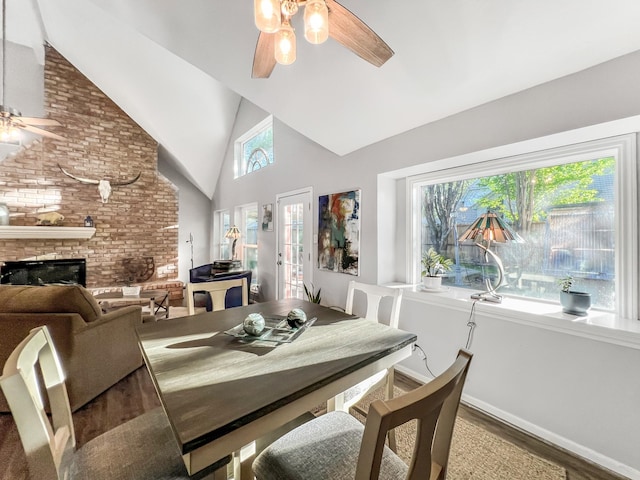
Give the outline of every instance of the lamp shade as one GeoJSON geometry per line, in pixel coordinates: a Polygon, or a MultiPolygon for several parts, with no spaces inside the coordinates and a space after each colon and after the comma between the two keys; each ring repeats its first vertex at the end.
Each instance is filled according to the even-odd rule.
{"type": "Polygon", "coordinates": [[[254,20],[257,28],[261,31],[267,33],[274,33],[280,28],[281,22],[280,0],[254,0],[254,20]]]}
{"type": "Polygon", "coordinates": [[[320,44],[324,42],[328,39],[329,24],[328,17],[328,9],[324,0],[308,0],[305,7],[304,17],[305,37],[311,44],[320,44]]]}
{"type": "Polygon", "coordinates": [[[238,228],[234,225],[225,233],[225,237],[228,238],[236,240],[237,239],[241,237],[241,233],[238,228]]]}
{"type": "Polygon", "coordinates": [[[524,241],[505,221],[494,213],[488,211],[476,219],[459,238],[460,242],[471,240],[477,243],[483,240],[490,244],[492,242],[504,243],[511,242],[523,243],[524,241]]]}
{"type": "Polygon", "coordinates": [[[274,46],[275,50],[274,55],[276,60],[279,64],[286,65],[292,64],[296,59],[296,38],[294,30],[286,20],[275,34],[275,41],[274,46]]]}

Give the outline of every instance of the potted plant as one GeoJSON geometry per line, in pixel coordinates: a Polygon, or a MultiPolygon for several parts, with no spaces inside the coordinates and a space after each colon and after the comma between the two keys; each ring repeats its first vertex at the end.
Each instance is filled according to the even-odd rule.
{"type": "Polygon", "coordinates": [[[562,306],[562,311],[569,314],[581,316],[587,315],[587,312],[591,305],[591,294],[589,293],[572,290],[574,279],[572,275],[567,275],[557,281],[561,288],[560,297],[560,302],[562,306]]]}
{"type": "Polygon", "coordinates": [[[309,302],[313,303],[320,304],[321,300],[321,289],[320,287],[316,293],[315,288],[313,284],[311,282],[311,286],[309,289],[306,284],[303,284],[305,293],[309,302]]]}
{"type": "Polygon", "coordinates": [[[428,251],[423,254],[421,262],[422,264],[422,281],[425,288],[436,290],[441,288],[442,275],[452,269],[453,264],[452,260],[440,254],[431,246],[428,251]]]}

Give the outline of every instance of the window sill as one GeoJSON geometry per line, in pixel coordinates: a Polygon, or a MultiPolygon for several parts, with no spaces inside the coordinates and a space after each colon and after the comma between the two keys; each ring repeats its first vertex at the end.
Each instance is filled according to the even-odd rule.
{"type": "Polygon", "coordinates": [[[587,338],[598,341],[602,341],[640,350],[640,321],[632,319],[621,318],[613,313],[595,310],[590,310],[587,316],[581,317],[563,313],[559,304],[511,297],[504,297],[503,302],[499,304],[472,300],[470,296],[474,291],[467,289],[452,287],[440,292],[429,292],[421,289],[420,285],[396,284],[392,286],[405,288],[404,299],[432,305],[437,305],[461,311],[470,312],[472,302],[477,302],[475,308],[477,313],[489,314],[494,318],[502,320],[587,338]]]}

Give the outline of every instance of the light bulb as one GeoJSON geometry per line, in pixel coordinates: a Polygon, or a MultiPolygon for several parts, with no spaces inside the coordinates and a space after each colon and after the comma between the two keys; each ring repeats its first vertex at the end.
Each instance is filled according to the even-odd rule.
{"type": "Polygon", "coordinates": [[[328,37],[328,9],[324,0],[309,0],[306,5],[304,15],[305,37],[311,44],[320,44],[326,41],[328,37]]]}
{"type": "Polygon", "coordinates": [[[277,62],[283,65],[288,65],[293,63],[296,59],[296,40],[293,28],[285,21],[275,35],[275,50],[274,55],[277,62]]]}
{"type": "Polygon", "coordinates": [[[256,27],[261,31],[267,33],[275,33],[280,27],[281,23],[280,0],[254,0],[254,18],[256,27]]]}

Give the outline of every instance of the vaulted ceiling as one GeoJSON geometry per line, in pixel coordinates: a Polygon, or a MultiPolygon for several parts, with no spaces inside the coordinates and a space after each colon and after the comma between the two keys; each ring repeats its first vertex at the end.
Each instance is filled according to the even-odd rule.
{"type": "Polygon", "coordinates": [[[640,3],[636,0],[407,0],[400,2],[385,0],[341,0],[342,4],[373,28],[396,53],[381,69],[371,66],[335,41],[316,46],[307,43],[298,27],[298,59],[292,66],[277,66],[269,79],[251,79],[251,66],[258,33],[254,25],[251,0],[8,0],[8,40],[34,48],[39,59],[43,40],[50,43],[161,144],[171,157],[176,167],[209,197],[213,195],[223,157],[233,141],[230,136],[238,107],[243,97],[333,153],[344,155],[402,132],[640,49],[640,3]]]}

